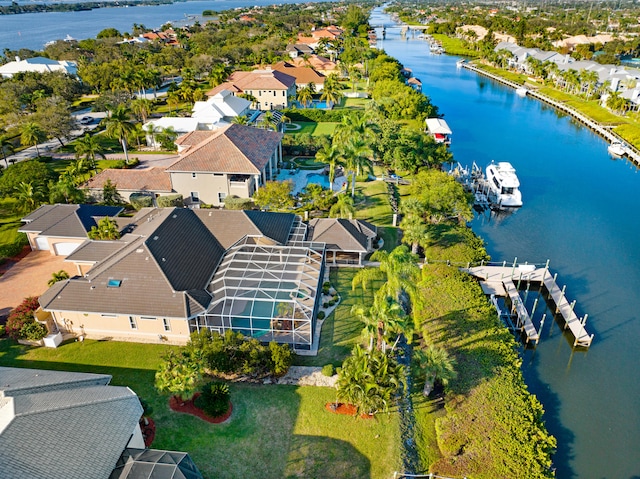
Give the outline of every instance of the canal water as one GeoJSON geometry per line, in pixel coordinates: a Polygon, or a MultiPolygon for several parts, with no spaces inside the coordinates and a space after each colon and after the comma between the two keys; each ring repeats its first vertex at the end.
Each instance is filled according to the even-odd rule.
{"type": "MultiPolygon", "coordinates": [[[[587,331],[596,334],[591,349],[585,352],[574,352],[558,326],[548,317],[537,349],[523,351],[525,381],[544,405],[546,425],[560,443],[554,461],[558,478],[635,479],[640,478],[640,382],[637,368],[640,336],[640,206],[640,175],[637,168],[626,161],[609,159],[606,142],[568,117],[533,99],[518,97],[512,89],[463,69],[456,68],[457,56],[431,55],[426,42],[409,34],[403,39],[398,27],[387,29],[386,39],[378,32],[378,46],[410,68],[423,84],[423,91],[441,111],[453,132],[451,149],[455,159],[465,165],[475,162],[483,168],[492,161],[510,161],[516,169],[521,183],[524,206],[513,214],[502,217],[479,215],[470,225],[486,242],[489,253],[495,261],[543,263],[549,258],[551,271],[558,273],[559,286],[566,285],[568,301],[577,300],[576,312],[580,318],[588,312],[587,331]]],[[[391,19],[377,8],[370,19],[372,25],[392,25],[391,19]]],[[[538,306],[533,322],[538,326],[544,311],[538,306]]],[[[535,293],[529,293],[528,303],[531,307],[535,293]]]]}

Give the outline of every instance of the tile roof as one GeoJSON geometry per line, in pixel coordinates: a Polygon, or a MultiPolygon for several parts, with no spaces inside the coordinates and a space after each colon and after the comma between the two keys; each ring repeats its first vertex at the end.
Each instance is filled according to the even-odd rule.
{"type": "Polygon", "coordinates": [[[377,233],[377,228],[369,223],[359,220],[354,220],[330,218],[317,218],[309,221],[309,233],[308,237],[309,241],[320,242],[324,242],[327,246],[327,250],[331,250],[335,249],[350,252],[367,252],[368,238],[374,238],[377,233]]]}
{"type": "Polygon", "coordinates": [[[184,152],[181,158],[165,170],[169,172],[211,172],[245,174],[259,174],[266,166],[284,136],[280,133],[237,124],[233,124],[226,127],[208,133],[208,137],[194,145],[184,152]]]}
{"type": "Polygon", "coordinates": [[[242,90],[236,86],[233,82],[228,81],[218,85],[206,93],[207,96],[213,96],[223,91],[229,91],[233,93],[242,93],[242,90]]]}
{"type": "Polygon", "coordinates": [[[57,204],[55,205],[43,205],[35,211],[21,220],[27,223],[18,230],[24,232],[36,232],[43,236],[51,236],[81,238],[86,238],[88,230],[97,225],[98,220],[106,216],[112,217],[118,215],[124,208],[112,206],[57,204]]]}
{"type": "Polygon", "coordinates": [[[296,84],[300,85],[303,84],[305,85],[311,82],[315,83],[317,85],[323,85],[326,77],[309,66],[296,66],[289,62],[281,61],[271,67],[275,70],[283,72],[295,78],[296,84]]]}
{"type": "Polygon", "coordinates": [[[170,175],[164,171],[164,168],[156,167],[141,169],[105,169],[95,176],[89,179],[83,186],[90,189],[98,190],[102,190],[106,182],[109,180],[120,190],[163,192],[167,193],[172,191],[170,175]]]}
{"type": "Polygon", "coordinates": [[[121,241],[106,241],[102,240],[98,241],[91,240],[87,240],[65,258],[65,261],[72,262],[97,262],[102,261],[122,248],[123,244],[121,241]]]}
{"type": "Polygon", "coordinates": [[[65,479],[69,478],[102,479],[108,477],[122,452],[127,445],[143,411],[137,396],[128,388],[107,385],[111,376],[11,368],[0,368],[0,399],[3,395],[5,400],[0,406],[4,418],[9,420],[4,428],[0,427],[0,478],[65,479]]]}
{"type": "Polygon", "coordinates": [[[236,71],[230,75],[229,80],[235,86],[243,91],[252,90],[288,90],[291,86],[295,84],[295,78],[282,72],[270,69],[263,70],[243,71],[236,71]]]}
{"type": "Polygon", "coordinates": [[[328,71],[329,70],[338,70],[337,64],[329,59],[321,56],[315,55],[311,55],[306,59],[302,57],[298,57],[287,61],[287,62],[299,67],[302,66],[309,65],[316,69],[328,71]]]}

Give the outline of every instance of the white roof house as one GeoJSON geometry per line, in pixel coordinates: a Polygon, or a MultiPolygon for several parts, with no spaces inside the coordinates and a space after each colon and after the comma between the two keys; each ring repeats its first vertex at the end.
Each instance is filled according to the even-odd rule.
{"type": "Polygon", "coordinates": [[[171,128],[180,136],[186,133],[192,132],[199,129],[199,120],[196,118],[168,117],[163,117],[149,121],[143,125],[143,129],[146,133],[146,141],[148,146],[155,147],[159,146],[159,144],[156,140],[155,133],[159,133],[167,128],[171,128]],[[154,136],[149,133],[151,125],[154,129],[154,136]]]}
{"type": "Polygon", "coordinates": [[[451,135],[452,133],[445,120],[438,118],[426,118],[426,124],[428,131],[432,134],[438,134],[451,135]]]}
{"type": "Polygon", "coordinates": [[[70,61],[58,61],[42,57],[36,57],[23,60],[16,56],[16,60],[0,66],[0,75],[6,78],[10,78],[18,73],[25,72],[32,72],[45,73],[59,71],[73,76],[77,76],[77,66],[76,62],[70,61]]]}
{"type": "Polygon", "coordinates": [[[211,129],[216,126],[226,123],[224,120],[229,120],[235,117],[243,115],[247,112],[251,104],[250,100],[235,96],[228,90],[222,90],[205,101],[199,101],[194,104],[192,118],[197,119],[201,126],[200,129],[211,129]]]}

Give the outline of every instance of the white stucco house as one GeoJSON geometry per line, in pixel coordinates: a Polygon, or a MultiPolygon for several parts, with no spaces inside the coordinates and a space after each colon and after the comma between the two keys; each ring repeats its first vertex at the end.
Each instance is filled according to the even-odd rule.
{"type": "Polygon", "coordinates": [[[58,61],[43,57],[37,57],[21,60],[20,57],[16,57],[16,60],[0,66],[0,76],[6,78],[10,78],[19,73],[26,72],[48,73],[53,72],[62,72],[77,77],[77,66],[76,62],[70,61],[58,61]]]}

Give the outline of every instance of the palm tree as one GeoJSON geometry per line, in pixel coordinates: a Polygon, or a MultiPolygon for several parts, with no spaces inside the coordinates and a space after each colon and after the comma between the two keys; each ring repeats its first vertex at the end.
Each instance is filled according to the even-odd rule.
{"type": "Polygon", "coordinates": [[[98,221],[97,225],[92,227],[91,229],[87,234],[88,237],[93,240],[116,240],[120,238],[120,231],[116,223],[108,217],[106,217],[98,221]]]}
{"type": "Polygon", "coordinates": [[[333,105],[339,102],[342,97],[341,88],[336,74],[330,74],[325,80],[323,88],[320,99],[326,101],[330,109],[333,105]]]}
{"type": "Polygon", "coordinates": [[[303,106],[303,107],[307,108],[311,103],[313,99],[313,91],[308,87],[310,86],[306,86],[297,91],[297,99],[303,106]]]}
{"type": "Polygon", "coordinates": [[[353,198],[344,192],[343,194],[337,194],[337,202],[330,208],[329,212],[329,216],[333,218],[347,218],[351,219],[355,213],[355,209],[353,205],[353,198]]]}
{"type": "Polygon", "coordinates": [[[241,116],[236,116],[232,118],[231,123],[235,124],[246,125],[248,124],[248,118],[244,115],[239,115],[241,116]]]}
{"type": "Polygon", "coordinates": [[[21,142],[27,145],[36,147],[37,156],[40,156],[39,151],[38,144],[45,139],[46,136],[45,133],[37,123],[32,121],[24,123],[21,127],[21,142]]]}
{"type": "Polygon", "coordinates": [[[333,191],[333,183],[335,179],[335,170],[336,164],[340,161],[341,157],[341,153],[339,149],[334,146],[324,145],[322,149],[318,150],[315,156],[316,160],[321,163],[328,163],[330,168],[329,171],[329,176],[330,190],[333,191]]]}
{"type": "Polygon", "coordinates": [[[360,173],[361,169],[371,173],[373,172],[372,163],[370,157],[372,150],[360,137],[354,137],[351,141],[347,143],[342,151],[342,158],[345,164],[345,167],[352,173],[352,184],[351,191],[352,197],[355,197],[355,186],[356,178],[360,173]]]}
{"type": "Polygon", "coordinates": [[[444,386],[445,386],[458,375],[455,370],[456,360],[449,355],[445,349],[431,345],[424,349],[414,350],[413,354],[413,358],[418,368],[425,377],[425,385],[422,393],[427,396],[431,393],[437,381],[444,386]]]}
{"type": "Polygon", "coordinates": [[[369,349],[372,349],[373,336],[376,335],[376,349],[381,350],[386,349],[386,338],[390,331],[398,332],[398,337],[402,332],[400,325],[404,323],[400,319],[406,315],[400,304],[392,298],[383,294],[375,294],[373,305],[367,309],[364,305],[354,305],[351,310],[351,314],[357,317],[365,324],[364,332],[370,336],[370,342],[369,349]]]}
{"type": "Polygon", "coordinates": [[[44,201],[42,191],[36,187],[34,187],[32,182],[20,182],[16,187],[13,195],[18,201],[18,209],[25,214],[34,210],[44,201]]]}
{"type": "Polygon", "coordinates": [[[8,167],[7,152],[11,154],[15,153],[15,149],[13,144],[6,136],[2,135],[0,138],[0,150],[5,163],[5,166],[8,167]]]}
{"type": "Polygon", "coordinates": [[[56,283],[70,278],[69,274],[66,271],[62,270],[59,271],[52,274],[52,278],[48,281],[48,286],[50,287],[54,285],[56,283]]]}
{"type": "Polygon", "coordinates": [[[161,130],[156,136],[162,148],[169,151],[173,151],[177,148],[175,144],[175,140],[179,136],[173,127],[169,126],[161,130]]]}
{"type": "Polygon", "coordinates": [[[87,133],[85,135],[76,141],[74,146],[76,159],[83,158],[87,160],[91,165],[92,169],[96,171],[96,166],[95,162],[96,156],[106,159],[103,148],[96,138],[87,133]]]}
{"type": "Polygon", "coordinates": [[[400,224],[400,228],[402,231],[402,242],[411,245],[412,253],[417,255],[419,246],[424,246],[428,238],[428,226],[420,216],[415,214],[406,214],[400,224]]]}
{"type": "Polygon", "coordinates": [[[144,123],[146,123],[148,117],[151,113],[153,104],[150,100],[143,98],[137,98],[131,102],[131,109],[134,114],[144,123]]]}
{"type": "Polygon", "coordinates": [[[103,120],[106,128],[105,131],[106,135],[112,138],[117,139],[121,142],[125,156],[125,163],[128,164],[129,162],[127,147],[127,137],[135,130],[135,126],[129,120],[129,110],[124,106],[118,106],[115,110],[111,111],[109,116],[103,120]]]}
{"type": "Polygon", "coordinates": [[[181,352],[171,351],[163,358],[164,361],[155,375],[155,387],[161,393],[168,393],[177,398],[183,401],[191,399],[195,394],[202,379],[203,374],[202,367],[199,362],[192,359],[187,352],[181,352]]]}

